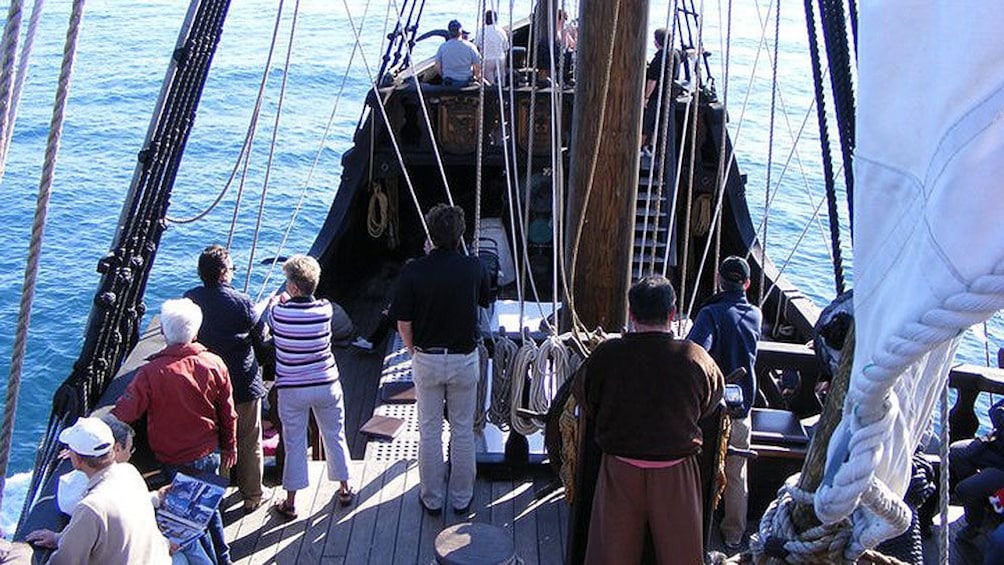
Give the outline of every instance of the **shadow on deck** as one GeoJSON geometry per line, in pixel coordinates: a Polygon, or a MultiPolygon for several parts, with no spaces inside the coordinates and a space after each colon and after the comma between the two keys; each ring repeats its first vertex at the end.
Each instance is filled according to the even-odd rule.
{"type": "MultiPolygon", "coordinates": [[[[250,515],[242,516],[239,497],[233,495],[225,501],[224,521],[234,563],[243,564],[274,563],[433,563],[435,537],[445,527],[466,521],[491,523],[505,528],[512,535],[519,557],[527,564],[561,564],[563,559],[568,509],[561,490],[537,497],[537,492],[546,492],[551,480],[549,475],[542,473],[510,481],[478,479],[469,514],[459,515],[448,509],[437,517],[428,516],[419,505],[418,471],[416,462],[403,460],[391,463],[354,461],[352,465],[353,483],[358,493],[355,505],[341,508],[334,497],[338,484],[326,479],[323,461],[309,463],[310,486],[297,495],[298,519],[284,521],[266,505],[250,515]]],[[[283,495],[281,489],[275,488],[275,501],[283,495]]]]}

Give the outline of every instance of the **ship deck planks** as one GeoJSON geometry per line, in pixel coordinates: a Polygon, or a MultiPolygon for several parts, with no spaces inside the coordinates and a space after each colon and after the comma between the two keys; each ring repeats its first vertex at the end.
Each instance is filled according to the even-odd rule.
{"type": "MultiPolygon", "coordinates": [[[[431,563],[434,558],[434,539],[443,528],[462,521],[486,522],[503,527],[512,535],[519,556],[528,564],[561,564],[564,551],[564,522],[567,518],[567,508],[560,490],[543,495],[550,483],[550,477],[542,473],[533,473],[525,477],[492,481],[479,476],[469,514],[459,515],[448,509],[437,517],[428,516],[418,503],[418,474],[416,461],[402,460],[397,462],[353,461],[351,465],[357,497],[352,507],[340,507],[336,499],[337,483],[327,480],[324,461],[309,462],[310,486],[297,495],[298,517],[294,521],[283,520],[266,505],[249,515],[241,516],[239,495],[230,495],[225,502],[226,537],[230,541],[233,563],[244,565],[271,563],[431,563]]],[[[278,501],[284,493],[277,487],[273,501],[278,501]]]]}

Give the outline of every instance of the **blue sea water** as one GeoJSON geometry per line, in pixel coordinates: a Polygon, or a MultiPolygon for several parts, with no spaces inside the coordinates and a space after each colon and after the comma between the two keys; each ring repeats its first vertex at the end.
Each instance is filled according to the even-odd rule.
{"type": "MultiPolygon", "coordinates": [[[[83,330],[98,280],[95,265],[109,247],[176,38],[188,6],[180,0],[89,1],[86,8],[49,213],[17,414],[10,467],[0,515],[0,528],[10,533],[17,516],[38,442],[44,430],[54,389],[68,374],[81,346],[83,330]]],[[[339,182],[341,154],[350,144],[371,76],[354,46],[351,22],[363,28],[363,53],[372,72],[376,72],[388,21],[399,2],[384,0],[301,0],[287,77],[288,85],[277,130],[274,126],[293,4],[287,1],[233,243],[238,286],[248,280],[253,295],[263,286],[266,273],[259,260],[275,254],[298,197],[306,189],[303,209],[291,230],[285,252],[307,251],[326,215],[339,182]],[[246,278],[269,144],[275,128],[276,145],[253,270],[246,278]],[[350,59],[352,63],[329,138],[320,141],[350,59]],[[320,155],[309,184],[304,187],[319,147],[320,155]]],[[[812,89],[800,3],[782,2],[778,98],[771,169],[772,186],[766,242],[769,255],[805,293],[822,305],[833,296],[825,203],[816,218],[812,213],[824,196],[818,154],[818,129],[812,112],[797,145],[793,140],[811,108],[812,89]]],[[[251,112],[269,45],[278,2],[274,0],[241,0],[233,2],[171,201],[170,216],[184,219],[206,209],[224,184],[237,157],[251,112]]],[[[31,223],[70,5],[69,0],[51,0],[46,5],[0,194],[0,317],[0,377],[8,374],[31,223]]],[[[726,22],[710,14],[705,23],[706,40],[720,96],[726,97],[741,171],[749,176],[750,206],[757,223],[764,217],[771,92],[770,55],[757,45],[773,45],[772,22],[762,43],[761,26],[767,16],[767,0],[736,3],[728,50],[718,37],[726,22]],[[729,81],[721,68],[728,56],[729,81]]],[[[235,185],[217,208],[197,224],[172,226],[163,239],[146,297],[150,310],[196,283],[195,260],[203,245],[226,240],[236,199],[235,185]]],[[[454,16],[474,30],[479,3],[427,0],[421,30],[441,28],[454,16]]],[[[967,334],[959,356],[969,362],[984,364],[984,342],[967,334]]],[[[500,6],[501,22],[529,13],[530,0],[500,6]]],[[[989,326],[988,341],[992,353],[1004,342],[1004,326],[998,316],[989,326]]],[[[648,30],[665,25],[667,0],[653,1],[648,30]]],[[[434,53],[434,40],[417,45],[418,59],[434,53]]],[[[844,257],[850,258],[850,237],[844,228],[844,257]]],[[[846,205],[840,213],[846,227],[846,205]]]]}

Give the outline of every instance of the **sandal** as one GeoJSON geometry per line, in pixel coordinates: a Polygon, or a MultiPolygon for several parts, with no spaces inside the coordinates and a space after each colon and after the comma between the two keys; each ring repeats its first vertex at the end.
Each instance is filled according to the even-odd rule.
{"type": "Polygon", "coordinates": [[[296,519],[298,515],[294,506],[288,505],[286,501],[282,501],[272,507],[275,512],[279,514],[283,518],[288,520],[292,520],[296,519]]]}
{"type": "Polygon", "coordinates": [[[354,500],[355,494],[351,489],[344,491],[340,490],[337,495],[338,501],[341,506],[348,506],[352,504],[354,500]]]}

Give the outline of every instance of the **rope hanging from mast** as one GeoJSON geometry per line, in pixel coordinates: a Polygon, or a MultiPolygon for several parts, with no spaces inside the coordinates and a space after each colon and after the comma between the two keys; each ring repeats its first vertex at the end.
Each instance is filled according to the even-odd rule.
{"type": "Polygon", "coordinates": [[[263,100],[272,59],[276,45],[283,10],[284,0],[279,0],[271,40],[254,106],[244,140],[234,165],[227,181],[212,203],[205,210],[187,218],[175,218],[168,216],[167,221],[174,224],[188,224],[196,222],[204,218],[216,208],[229,191],[238,171],[242,169],[241,162],[244,164],[226,246],[229,250],[236,228],[237,218],[246,178],[249,156],[252,150],[263,100]]]}
{"type": "Polygon", "coordinates": [[[12,0],[8,11],[7,18],[4,28],[2,44],[0,44],[0,142],[0,163],[6,163],[8,130],[11,126],[12,88],[15,71],[15,63],[23,9],[23,0],[12,0]]]}
{"type": "Polygon", "coordinates": [[[845,278],[843,273],[840,227],[838,214],[834,172],[830,147],[822,79],[821,63],[816,32],[815,21],[812,0],[804,0],[804,5],[813,78],[815,89],[816,110],[820,133],[820,143],[822,147],[822,157],[828,206],[831,244],[836,292],[837,296],[845,291],[845,278]]]}
{"type": "Polygon", "coordinates": [[[39,22],[43,10],[44,0],[35,0],[24,41],[18,61],[18,67],[14,85],[7,111],[6,124],[0,130],[5,134],[0,141],[0,182],[4,178],[6,167],[6,159],[15,126],[22,90],[27,77],[28,67],[39,22]]]}
{"type": "Polygon", "coordinates": [[[85,0],[75,0],[73,4],[65,44],[41,176],[21,296],[17,327],[13,347],[11,366],[7,386],[2,426],[0,430],[0,502],[3,496],[9,459],[14,419],[27,342],[27,337],[39,267],[47,215],[70,87],[78,37],[83,17],[85,0]]]}
{"type": "Polygon", "coordinates": [[[271,175],[277,137],[279,129],[289,72],[292,51],[295,37],[300,5],[300,0],[296,0],[293,11],[289,36],[280,89],[269,148],[256,221],[251,245],[243,288],[244,293],[248,291],[252,271],[264,213],[264,209],[271,175]]]}
{"type": "Polygon", "coordinates": [[[847,25],[844,16],[843,0],[818,0],[821,24],[828,65],[843,164],[848,214],[852,235],[853,233],[853,202],[854,180],[852,167],[855,143],[855,99],[852,81],[852,65],[848,49],[847,25]]]}

